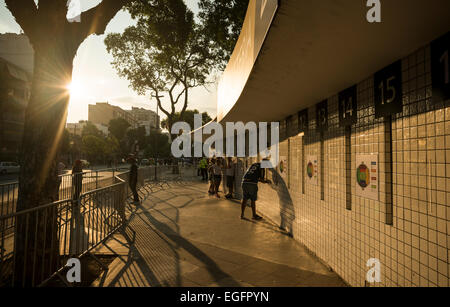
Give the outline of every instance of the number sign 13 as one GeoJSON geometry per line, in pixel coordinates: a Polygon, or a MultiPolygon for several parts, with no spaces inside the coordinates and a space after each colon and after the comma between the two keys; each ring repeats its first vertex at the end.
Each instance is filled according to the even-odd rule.
{"type": "Polygon", "coordinates": [[[328,127],[328,109],[327,100],[324,100],[316,105],[316,111],[317,129],[320,131],[325,131],[328,127]]]}
{"type": "Polygon", "coordinates": [[[402,112],[402,79],[401,60],[394,63],[376,73],[374,77],[375,107],[375,117],[378,118],[402,112]]]}
{"type": "Polygon", "coordinates": [[[357,119],[357,86],[355,85],[339,93],[339,122],[340,126],[348,126],[356,123],[357,119]]]}
{"type": "Polygon", "coordinates": [[[432,73],[433,95],[433,103],[444,101],[450,98],[450,89],[449,62],[450,36],[450,32],[441,37],[431,43],[431,67],[432,73]]]}
{"type": "Polygon", "coordinates": [[[308,129],[308,109],[307,109],[300,111],[298,114],[298,128],[299,132],[306,132],[308,129]]]}

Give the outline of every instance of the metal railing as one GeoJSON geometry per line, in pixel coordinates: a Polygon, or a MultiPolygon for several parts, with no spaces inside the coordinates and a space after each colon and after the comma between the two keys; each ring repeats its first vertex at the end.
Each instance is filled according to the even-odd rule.
{"type": "MultiPolygon", "coordinates": [[[[72,184],[70,188],[70,193],[66,193],[67,199],[30,209],[17,212],[11,210],[6,214],[0,215],[0,286],[18,286],[23,287],[44,285],[52,278],[59,275],[64,268],[69,258],[78,258],[89,253],[100,244],[104,242],[126,222],[126,205],[131,193],[129,186],[129,171],[115,170],[111,181],[83,181],[83,190],[78,199],[73,200],[72,184]]],[[[152,187],[177,182],[190,181],[196,178],[196,171],[193,167],[171,166],[149,167],[139,168],[137,189],[147,186],[152,187]]],[[[61,185],[63,190],[70,187],[61,185]]],[[[16,193],[13,199],[18,199],[16,193]]],[[[14,203],[11,201],[2,203],[14,203]]]]}
{"type": "MultiPolygon", "coordinates": [[[[87,171],[82,173],[82,186],[81,193],[85,193],[102,187],[111,186],[114,182],[114,177],[124,169],[105,169],[103,170],[87,171]]],[[[11,182],[13,183],[0,184],[0,216],[10,214],[15,212],[17,203],[19,186],[18,182],[11,182]]],[[[59,188],[59,200],[73,199],[73,183],[74,176],[71,174],[65,174],[58,176],[59,188]]]]}
{"type": "Polygon", "coordinates": [[[64,268],[68,258],[78,258],[87,253],[105,240],[121,226],[125,220],[125,202],[127,182],[117,178],[118,182],[110,186],[81,194],[78,200],[65,200],[10,214],[0,217],[0,276],[3,286],[36,286],[46,282],[50,278],[59,271],[64,268]]]}
{"type": "MultiPolygon", "coordinates": [[[[112,185],[114,182],[114,178],[118,171],[119,173],[121,169],[102,169],[104,170],[86,171],[82,173],[82,188],[81,192],[84,193],[104,187],[112,185]]],[[[59,175],[59,180],[60,184],[59,189],[59,199],[63,200],[72,198],[74,181],[74,175],[70,173],[70,174],[59,175]]]]}
{"type": "MultiPolygon", "coordinates": [[[[17,200],[18,196],[18,186],[19,188],[18,182],[13,182],[15,183],[1,184],[0,187],[0,216],[2,216],[14,213],[16,209],[17,200]]],[[[10,227],[13,225],[11,224],[7,224],[9,225],[5,225],[5,227],[10,227]]]]}

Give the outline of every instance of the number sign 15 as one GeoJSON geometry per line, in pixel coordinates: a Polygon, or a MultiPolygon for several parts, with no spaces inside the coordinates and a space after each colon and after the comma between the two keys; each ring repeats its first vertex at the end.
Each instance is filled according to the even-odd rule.
{"type": "Polygon", "coordinates": [[[339,93],[339,122],[340,126],[349,126],[357,122],[357,86],[355,85],[339,93]]]}
{"type": "Polygon", "coordinates": [[[375,107],[375,117],[378,118],[402,112],[402,81],[401,60],[394,63],[376,73],[374,77],[375,107]]]}
{"type": "Polygon", "coordinates": [[[450,98],[450,87],[449,64],[450,35],[450,31],[448,33],[436,40],[431,43],[431,67],[432,73],[433,95],[433,103],[444,101],[450,98]]]}

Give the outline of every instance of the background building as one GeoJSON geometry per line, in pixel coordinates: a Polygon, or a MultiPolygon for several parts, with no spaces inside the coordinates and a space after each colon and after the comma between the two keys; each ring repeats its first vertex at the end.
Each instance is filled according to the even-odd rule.
{"type": "Polygon", "coordinates": [[[19,67],[25,70],[27,73],[32,74],[33,70],[34,60],[34,51],[26,35],[22,34],[8,33],[0,34],[0,57],[9,62],[14,64],[19,67]]]}
{"type": "Polygon", "coordinates": [[[133,115],[137,122],[139,127],[145,127],[147,136],[148,135],[150,135],[151,131],[155,129],[159,130],[160,124],[160,118],[154,111],[141,108],[137,108],[133,107],[132,110],[128,111],[129,110],[126,111],[133,115]]]}
{"type": "Polygon", "coordinates": [[[124,110],[117,106],[110,105],[109,103],[97,103],[94,105],[89,105],[88,116],[88,120],[94,124],[101,124],[109,127],[110,120],[114,119],[121,118],[125,120],[130,124],[131,128],[138,128],[138,122],[134,116],[129,112],[124,110]]]}
{"type": "Polygon", "coordinates": [[[17,66],[1,58],[0,59],[0,160],[17,160],[23,134],[25,115],[25,111],[30,97],[31,87],[31,77],[29,73],[17,66]]]}
{"type": "Polygon", "coordinates": [[[125,120],[130,124],[131,128],[145,127],[147,136],[149,135],[154,128],[159,130],[160,124],[160,117],[153,111],[141,108],[136,108],[134,107],[130,110],[124,110],[117,106],[111,105],[108,103],[97,103],[94,105],[89,105],[89,121],[95,124],[102,125],[108,127],[110,120],[119,118],[123,118],[125,120]]]}
{"type": "Polygon", "coordinates": [[[24,125],[25,112],[30,96],[34,57],[34,51],[26,36],[23,34],[5,33],[0,35],[0,160],[17,160],[23,133],[24,125]]]}

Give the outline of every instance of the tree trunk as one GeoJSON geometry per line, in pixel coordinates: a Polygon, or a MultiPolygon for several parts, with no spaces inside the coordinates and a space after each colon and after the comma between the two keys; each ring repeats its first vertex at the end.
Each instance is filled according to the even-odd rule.
{"type": "MultiPolygon", "coordinates": [[[[53,202],[58,200],[57,166],[60,148],[60,143],[66,121],[69,98],[69,94],[66,87],[71,81],[73,61],[77,48],[66,42],[67,38],[57,38],[48,33],[46,39],[34,43],[35,55],[34,73],[31,97],[27,108],[22,146],[21,163],[19,182],[19,193],[17,207],[17,212],[53,202]]],[[[38,285],[56,271],[59,261],[59,223],[62,222],[58,218],[59,208],[53,207],[42,209],[17,217],[15,237],[16,250],[14,282],[15,286],[33,286],[38,285]]]]}
{"type": "Polygon", "coordinates": [[[167,123],[169,135],[169,142],[173,142],[177,137],[179,135],[173,134],[172,133],[172,127],[174,123],[173,122],[173,114],[171,114],[167,119],[167,123]]]}
{"type": "MultiPolygon", "coordinates": [[[[50,203],[58,199],[57,161],[59,157],[60,143],[66,120],[69,97],[69,93],[66,87],[71,81],[74,57],[80,44],[91,34],[103,34],[109,22],[123,6],[133,0],[106,0],[81,14],[82,23],[69,23],[66,18],[67,12],[66,1],[40,0],[37,7],[35,0],[5,0],[5,4],[30,40],[35,52],[34,74],[31,97],[26,112],[21,155],[21,169],[19,179],[19,193],[17,211],[29,210],[44,204],[50,203]]],[[[59,231],[58,208],[50,208],[28,211],[16,218],[14,262],[14,284],[20,286],[34,286],[47,278],[57,269],[59,260],[59,246],[58,241],[59,231]]]]}

